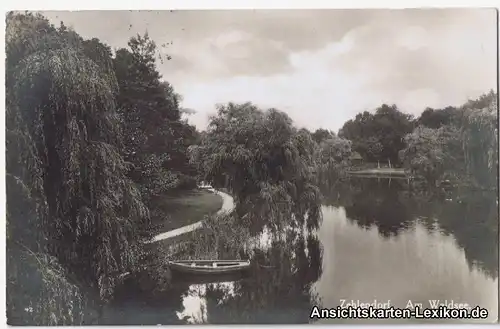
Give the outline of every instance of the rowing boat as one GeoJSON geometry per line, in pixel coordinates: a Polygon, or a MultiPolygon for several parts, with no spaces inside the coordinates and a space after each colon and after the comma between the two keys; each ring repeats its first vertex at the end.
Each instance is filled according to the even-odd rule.
{"type": "Polygon", "coordinates": [[[170,261],[169,266],[171,270],[184,273],[199,274],[224,274],[235,273],[240,272],[246,270],[250,267],[250,261],[238,260],[180,260],[178,261],[170,261]]]}

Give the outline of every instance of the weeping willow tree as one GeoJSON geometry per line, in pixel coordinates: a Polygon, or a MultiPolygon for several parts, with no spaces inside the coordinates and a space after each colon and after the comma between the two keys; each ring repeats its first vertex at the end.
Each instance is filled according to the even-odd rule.
{"type": "Polygon", "coordinates": [[[120,131],[115,109],[116,80],[109,66],[101,64],[107,58],[97,51],[94,58],[88,55],[89,48],[78,35],[62,26],[57,30],[41,16],[10,13],[7,18],[6,49],[7,198],[8,314],[10,324],[65,325],[85,323],[85,301],[94,298],[104,301],[110,298],[117,283],[120,273],[132,270],[137,263],[141,240],[138,228],[149,216],[137,189],[125,177],[125,164],[117,149],[120,144],[120,131]]]}
{"type": "Polygon", "coordinates": [[[461,110],[462,114],[461,125],[460,129],[465,168],[466,173],[473,178],[476,183],[482,186],[497,185],[498,179],[498,95],[492,91],[477,99],[466,103],[461,110]]]}
{"type": "Polygon", "coordinates": [[[315,144],[310,135],[293,127],[291,119],[285,114],[274,109],[262,111],[250,103],[238,104],[219,105],[218,115],[212,118],[207,132],[198,146],[190,148],[191,157],[201,175],[200,179],[210,183],[215,187],[226,187],[235,198],[237,217],[251,224],[257,222],[279,232],[286,225],[304,225],[304,219],[308,218],[307,224],[316,228],[319,216],[319,191],[314,183],[313,166],[313,154],[315,144]]]}
{"type": "Polygon", "coordinates": [[[334,136],[322,141],[319,145],[315,154],[317,165],[316,169],[318,178],[318,185],[325,191],[334,186],[343,178],[345,177],[349,166],[349,158],[352,152],[351,147],[351,141],[335,136],[334,136]]]}
{"type": "Polygon", "coordinates": [[[482,189],[489,189],[497,187],[498,177],[498,111],[497,94],[492,91],[474,100],[469,101],[454,112],[451,122],[436,129],[419,126],[404,138],[406,146],[400,153],[406,168],[427,178],[427,180],[433,183],[440,179],[446,178],[456,180],[459,184],[469,187],[478,187],[482,189]]]}
{"type": "Polygon", "coordinates": [[[435,129],[419,126],[411,133],[404,137],[406,147],[400,151],[400,157],[405,166],[412,174],[416,174],[424,178],[431,186],[435,186],[438,179],[442,178],[444,174],[452,169],[460,170],[459,166],[464,163],[457,156],[461,154],[456,154],[456,149],[452,148],[459,137],[459,131],[449,126],[445,126],[435,129]]]}

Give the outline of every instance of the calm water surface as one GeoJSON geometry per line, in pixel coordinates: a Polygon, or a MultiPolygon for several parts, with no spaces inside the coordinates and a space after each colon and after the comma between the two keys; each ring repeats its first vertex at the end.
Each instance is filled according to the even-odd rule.
{"type": "Polygon", "coordinates": [[[266,233],[262,233],[254,257],[258,263],[268,265],[272,268],[254,267],[249,277],[241,280],[211,284],[177,283],[175,289],[151,296],[139,296],[121,301],[108,312],[109,322],[125,324],[212,323],[283,323],[340,322],[336,320],[309,320],[311,306],[330,308],[346,303],[388,303],[396,307],[407,307],[410,303],[422,303],[425,308],[432,301],[464,303],[489,309],[490,322],[498,317],[498,206],[496,193],[481,193],[431,196],[411,195],[401,181],[365,179],[354,183],[346,190],[336,189],[335,193],[328,193],[322,208],[323,218],[318,230],[314,232],[291,230],[286,235],[286,241],[278,241],[266,233]]]}

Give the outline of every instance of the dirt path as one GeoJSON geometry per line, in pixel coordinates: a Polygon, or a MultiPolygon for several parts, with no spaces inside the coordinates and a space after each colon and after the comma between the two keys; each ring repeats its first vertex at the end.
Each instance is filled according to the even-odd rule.
{"type": "MultiPolygon", "coordinates": [[[[155,242],[167,239],[193,231],[201,227],[203,221],[198,221],[198,222],[185,226],[166,232],[159,234],[153,238],[151,242],[155,242]]],[[[223,200],[222,208],[216,213],[219,214],[230,211],[234,208],[234,203],[233,198],[229,195],[223,192],[217,191],[211,187],[206,189],[221,196],[223,200]]]]}

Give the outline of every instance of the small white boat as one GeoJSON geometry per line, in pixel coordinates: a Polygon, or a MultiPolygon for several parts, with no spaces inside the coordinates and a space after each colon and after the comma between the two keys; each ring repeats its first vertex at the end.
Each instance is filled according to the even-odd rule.
{"type": "Polygon", "coordinates": [[[235,273],[243,271],[249,269],[250,265],[250,261],[246,260],[181,260],[177,261],[172,261],[168,262],[169,266],[171,270],[184,273],[201,274],[224,274],[235,273]]]}

